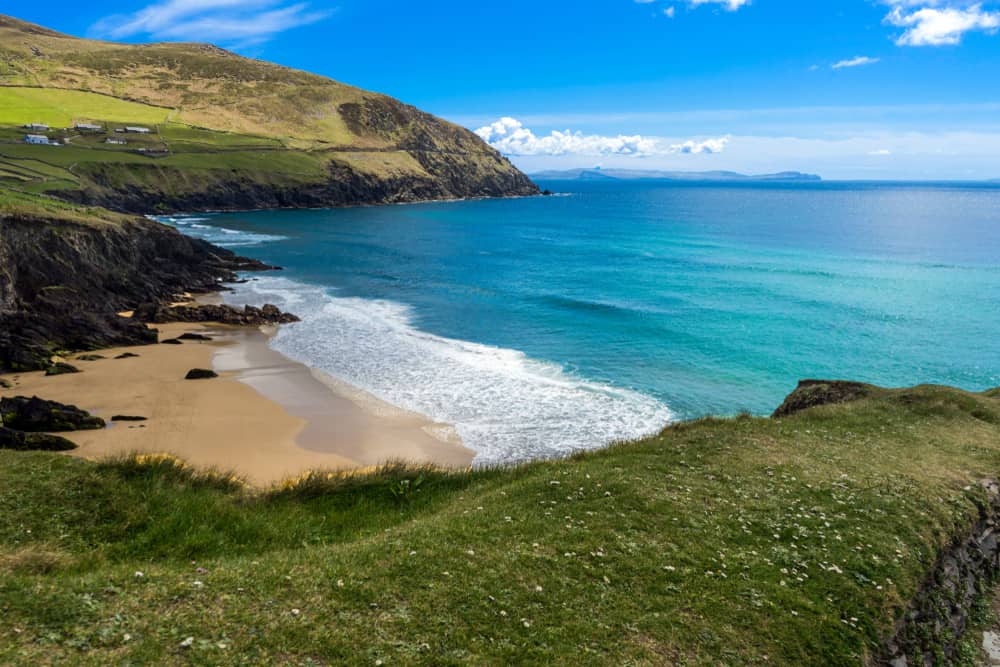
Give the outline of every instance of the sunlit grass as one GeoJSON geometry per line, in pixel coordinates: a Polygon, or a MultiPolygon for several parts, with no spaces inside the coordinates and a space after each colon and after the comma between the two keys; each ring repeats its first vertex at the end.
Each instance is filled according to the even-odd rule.
{"type": "Polygon", "coordinates": [[[709,419],[672,427],[655,437],[557,461],[455,472],[393,464],[352,474],[313,472],[267,490],[252,489],[224,471],[198,471],[170,457],[128,457],[96,464],[54,455],[0,453],[0,612],[12,631],[0,634],[0,662],[23,664],[60,659],[78,664],[194,662],[208,664],[617,664],[859,664],[870,655],[923,580],[941,548],[974,522],[983,494],[978,482],[1000,470],[1000,403],[993,397],[934,387],[880,393],[856,403],[818,408],[783,420],[751,418],[709,419]]]}

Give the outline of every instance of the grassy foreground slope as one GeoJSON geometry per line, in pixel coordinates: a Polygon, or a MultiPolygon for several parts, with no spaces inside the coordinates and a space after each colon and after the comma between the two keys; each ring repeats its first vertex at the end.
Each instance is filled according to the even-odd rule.
{"type": "Polygon", "coordinates": [[[181,43],[132,45],[74,38],[0,14],[0,180],[33,191],[51,192],[68,199],[130,211],[361,204],[459,197],[537,194],[532,182],[473,133],[386,96],[342,84],[320,76],[238,56],[210,45],[181,43]],[[62,147],[24,145],[22,126],[33,122],[52,126],[49,137],[68,144],[62,147]],[[150,127],[150,136],[114,132],[125,124],[150,127]],[[72,131],[77,122],[100,125],[100,131],[72,131]],[[126,139],[127,145],[107,144],[106,138],[126,139]]]}
{"type": "Polygon", "coordinates": [[[978,480],[996,477],[1000,461],[1000,392],[973,394],[943,387],[924,387],[875,393],[852,403],[819,407],[779,420],[746,417],[679,424],[650,439],[560,461],[458,474],[390,470],[349,478],[315,475],[266,493],[249,491],[224,478],[182,469],[169,460],[143,459],[96,464],[54,455],[0,453],[0,664],[504,664],[857,665],[869,659],[930,570],[943,546],[974,523],[982,497],[978,480]]]}

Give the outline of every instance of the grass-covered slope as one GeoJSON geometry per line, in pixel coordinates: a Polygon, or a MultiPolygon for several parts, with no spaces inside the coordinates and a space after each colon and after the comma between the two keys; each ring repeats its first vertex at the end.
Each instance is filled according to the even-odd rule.
{"type": "Polygon", "coordinates": [[[647,440],[561,461],[451,475],[392,471],[346,479],[319,475],[264,495],[157,459],[96,464],[49,454],[0,453],[0,664],[276,664],[859,665],[871,658],[950,540],[970,531],[983,500],[978,480],[996,477],[1000,460],[1000,396],[927,386],[897,391],[872,390],[858,401],[809,409],[779,420],[748,417],[681,424],[647,440]]]}
{"type": "Polygon", "coordinates": [[[0,14],[0,181],[81,201],[129,211],[355,204],[442,198],[535,194],[536,187],[504,158],[469,131],[380,94],[364,91],[323,77],[240,56],[209,45],[180,43],[132,45],[77,39],[0,14]],[[24,145],[22,124],[43,123],[55,128],[47,136],[69,144],[62,148],[24,145]],[[115,134],[115,128],[136,124],[154,130],[149,136],[115,134]],[[64,131],[79,122],[101,125],[98,132],[64,131]],[[107,137],[127,139],[126,145],[105,144],[107,137]]]}

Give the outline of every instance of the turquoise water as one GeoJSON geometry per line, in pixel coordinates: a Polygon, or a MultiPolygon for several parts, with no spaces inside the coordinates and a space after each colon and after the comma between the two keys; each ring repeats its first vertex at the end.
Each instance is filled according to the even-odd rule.
{"type": "Polygon", "coordinates": [[[275,347],[401,406],[453,423],[484,463],[559,453],[653,431],[671,419],[741,412],[770,413],[801,377],[847,378],[887,385],[942,383],[977,390],[1000,385],[1000,187],[976,185],[856,184],[681,184],[662,182],[541,183],[560,194],[552,197],[330,210],[237,213],[174,218],[180,228],[288,269],[242,286],[229,298],[241,302],[273,301],[303,316],[303,322],[282,330],[275,347]]]}

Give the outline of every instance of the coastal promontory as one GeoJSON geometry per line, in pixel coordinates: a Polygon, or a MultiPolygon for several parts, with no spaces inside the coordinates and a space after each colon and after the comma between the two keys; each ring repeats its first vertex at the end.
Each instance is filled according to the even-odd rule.
{"type": "Polygon", "coordinates": [[[206,210],[343,206],[447,199],[533,195],[539,192],[531,180],[472,132],[385,95],[370,92],[309,73],[238,55],[211,45],[187,43],[122,44],[76,38],[0,14],[0,183],[84,204],[137,213],[206,210]]]}

